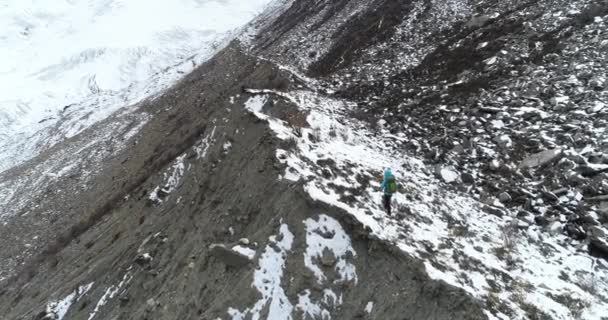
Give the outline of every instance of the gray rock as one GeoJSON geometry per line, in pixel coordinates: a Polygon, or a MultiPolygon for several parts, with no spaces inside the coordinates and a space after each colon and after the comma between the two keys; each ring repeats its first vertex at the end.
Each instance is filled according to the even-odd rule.
{"type": "Polygon", "coordinates": [[[535,223],[540,226],[547,226],[550,222],[548,218],[542,215],[539,215],[534,218],[535,223]]]}
{"type": "Polygon", "coordinates": [[[600,202],[604,201],[608,201],[608,195],[601,195],[599,196],[592,197],[588,198],[585,198],[585,200],[590,201],[596,201],[600,202]]]}
{"type": "Polygon", "coordinates": [[[591,177],[599,174],[608,171],[608,165],[604,165],[602,164],[600,165],[583,165],[579,166],[576,170],[581,173],[582,177],[591,177]]]}
{"type": "Polygon", "coordinates": [[[562,188],[557,189],[550,191],[557,196],[567,195],[566,194],[568,193],[569,189],[570,188],[564,187],[562,188]]]}
{"type": "Polygon", "coordinates": [[[513,143],[512,142],[511,138],[507,135],[500,135],[496,137],[493,140],[498,146],[504,149],[511,147],[513,143]]]}
{"type": "Polygon", "coordinates": [[[465,183],[470,184],[474,184],[475,182],[475,178],[469,173],[462,173],[461,176],[461,180],[465,183]]]}
{"type": "Polygon", "coordinates": [[[505,214],[505,211],[502,209],[494,206],[488,205],[484,205],[482,209],[485,212],[502,218],[505,214]]]}
{"type": "Polygon", "coordinates": [[[575,223],[567,223],[564,229],[565,229],[566,232],[568,236],[576,240],[582,240],[586,238],[586,233],[581,226],[580,226],[575,223]]]}
{"type": "Polygon", "coordinates": [[[240,253],[234,251],[228,248],[222,244],[213,244],[209,246],[210,254],[219,260],[223,263],[228,266],[235,267],[241,267],[246,265],[250,263],[250,261],[248,257],[240,253]]]}
{"type": "Polygon", "coordinates": [[[559,198],[553,192],[544,190],[540,192],[546,200],[547,199],[553,202],[558,202],[559,200],[559,198]]]}
{"type": "Polygon", "coordinates": [[[605,239],[599,238],[591,238],[590,241],[589,246],[589,250],[591,255],[603,257],[604,259],[608,259],[608,243],[605,239]]]}
{"type": "Polygon", "coordinates": [[[592,225],[596,226],[601,224],[595,219],[595,218],[590,215],[586,215],[581,218],[582,223],[586,225],[592,225]]]}
{"type": "Polygon", "coordinates": [[[477,28],[482,26],[492,19],[495,16],[489,15],[480,15],[478,16],[473,17],[464,25],[468,28],[477,28]]]}
{"type": "Polygon", "coordinates": [[[322,251],[321,262],[322,264],[327,267],[331,267],[331,266],[335,265],[335,264],[337,260],[333,251],[327,248],[326,248],[322,251]]]}
{"type": "Polygon", "coordinates": [[[156,301],[152,298],[151,298],[147,300],[146,303],[149,307],[155,307],[157,305],[156,301]]]}
{"type": "Polygon", "coordinates": [[[598,226],[591,226],[587,231],[588,236],[591,238],[606,238],[606,230],[598,226]]]}
{"type": "Polygon", "coordinates": [[[511,202],[512,198],[507,192],[503,192],[501,193],[500,193],[498,197],[499,197],[500,202],[505,203],[511,202]]]}
{"type": "Polygon", "coordinates": [[[520,163],[519,168],[522,169],[535,168],[543,166],[551,163],[558,160],[563,154],[562,149],[553,149],[544,151],[530,156],[525,159],[520,163]]]}

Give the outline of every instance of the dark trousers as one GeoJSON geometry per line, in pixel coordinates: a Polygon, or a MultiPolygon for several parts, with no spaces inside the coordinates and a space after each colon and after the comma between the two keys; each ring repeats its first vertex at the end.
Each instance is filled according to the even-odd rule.
{"type": "Polygon", "coordinates": [[[392,195],[388,194],[384,194],[383,197],[383,202],[384,208],[389,216],[390,214],[391,216],[391,199],[392,195]]]}

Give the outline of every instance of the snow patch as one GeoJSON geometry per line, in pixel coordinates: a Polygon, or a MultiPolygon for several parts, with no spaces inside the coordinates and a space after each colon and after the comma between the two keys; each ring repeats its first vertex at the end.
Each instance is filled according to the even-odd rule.
{"type": "Polygon", "coordinates": [[[124,286],[129,284],[133,277],[130,272],[131,268],[130,266],[125,274],[119,284],[110,286],[104,293],[100,299],[97,303],[93,311],[89,315],[88,320],[92,320],[94,318],[104,305],[105,305],[118,294],[119,294],[124,286]]]}
{"type": "Polygon", "coordinates": [[[228,311],[233,320],[250,319],[256,320],[260,319],[262,310],[268,309],[268,319],[292,319],[291,314],[294,308],[287,297],[284,290],[281,286],[281,282],[285,265],[286,255],[292,248],[294,237],[286,224],[282,224],[280,228],[280,240],[275,236],[270,237],[269,241],[275,245],[267,245],[259,259],[258,266],[254,274],[254,280],[252,286],[256,288],[263,297],[251,307],[241,311],[230,307],[228,311]]]}
{"type": "Polygon", "coordinates": [[[49,303],[46,311],[47,315],[51,314],[55,316],[54,320],[63,320],[65,316],[68,312],[73,303],[78,302],[92,287],[95,284],[92,282],[90,284],[78,287],[75,291],[70,294],[63,299],[58,301],[49,303]]]}
{"type": "Polygon", "coordinates": [[[338,221],[326,215],[319,215],[318,221],[311,218],[305,220],[306,231],[307,235],[306,239],[307,247],[304,257],[305,266],[314,273],[317,280],[320,283],[324,282],[327,278],[319,265],[321,262],[324,250],[329,250],[336,260],[335,263],[335,269],[341,277],[335,282],[341,282],[354,281],[355,285],[357,281],[356,267],[351,263],[347,261],[347,255],[356,256],[356,253],[352,247],[350,238],[343,229],[338,221]]]}
{"type": "Polygon", "coordinates": [[[247,257],[252,261],[255,256],[256,251],[252,249],[241,245],[237,245],[232,248],[232,250],[241,254],[247,257]]]}

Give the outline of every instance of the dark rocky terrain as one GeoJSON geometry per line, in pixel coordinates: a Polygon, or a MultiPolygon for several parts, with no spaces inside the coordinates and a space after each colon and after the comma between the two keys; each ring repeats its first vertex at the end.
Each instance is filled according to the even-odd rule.
{"type": "Polygon", "coordinates": [[[0,173],[0,182],[20,187],[9,219],[0,220],[0,315],[4,319],[346,319],[606,319],[608,303],[608,157],[606,125],[608,118],[608,3],[604,1],[347,1],[307,1],[277,2],[250,25],[258,31],[234,42],[162,95],[140,104],[132,114],[118,114],[17,168],[0,173]],[[401,180],[401,193],[395,197],[396,215],[386,216],[377,202],[376,180],[385,166],[392,166],[401,180]],[[35,179],[65,167],[71,160],[78,164],[67,174],[53,179],[35,179]]]}

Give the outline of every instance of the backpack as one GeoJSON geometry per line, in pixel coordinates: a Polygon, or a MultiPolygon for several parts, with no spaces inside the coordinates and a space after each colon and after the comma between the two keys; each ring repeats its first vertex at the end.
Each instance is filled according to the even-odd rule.
{"type": "Polygon", "coordinates": [[[397,183],[395,177],[391,175],[387,178],[386,187],[386,191],[390,194],[396,193],[398,188],[397,185],[397,183]]]}

